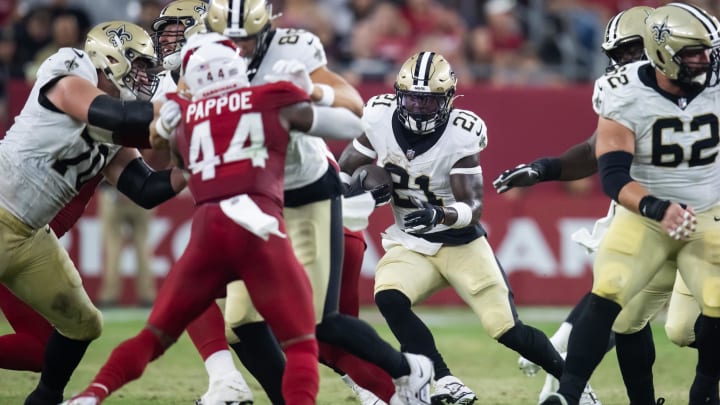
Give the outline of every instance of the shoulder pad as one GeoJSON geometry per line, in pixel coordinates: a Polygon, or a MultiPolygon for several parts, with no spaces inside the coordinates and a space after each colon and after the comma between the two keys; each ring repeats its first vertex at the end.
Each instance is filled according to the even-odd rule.
{"type": "Polygon", "coordinates": [[[462,143],[467,144],[469,148],[478,148],[478,152],[486,148],[488,143],[487,134],[487,127],[484,121],[474,112],[467,110],[456,108],[451,112],[446,132],[451,132],[451,136],[455,137],[462,143]]]}

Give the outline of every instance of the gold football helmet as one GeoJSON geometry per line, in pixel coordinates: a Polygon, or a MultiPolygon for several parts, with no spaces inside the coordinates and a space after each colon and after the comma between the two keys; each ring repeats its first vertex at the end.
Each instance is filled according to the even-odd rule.
{"type": "Polygon", "coordinates": [[[84,49],[97,69],[103,72],[108,79],[120,90],[120,97],[124,99],[137,99],[149,100],[157,89],[159,80],[155,74],[150,73],[148,69],[156,67],[158,63],[153,42],[149,34],[138,25],[124,21],[110,21],[98,25],[92,28],[87,35],[84,49]]]}
{"type": "Polygon", "coordinates": [[[434,52],[424,51],[410,57],[401,67],[396,79],[395,86],[397,98],[397,106],[399,118],[406,129],[418,134],[428,134],[433,132],[439,127],[446,123],[452,110],[456,90],[457,78],[450,65],[444,57],[434,52]]]}
{"type": "Polygon", "coordinates": [[[168,4],[161,12],[158,18],[153,21],[152,26],[154,33],[155,43],[158,55],[162,60],[163,68],[167,70],[176,70],[180,65],[180,50],[188,38],[196,33],[204,31],[205,27],[203,21],[204,15],[207,11],[207,3],[199,0],[177,0],[168,4]],[[184,27],[184,31],[166,31],[165,28],[169,25],[174,25],[179,24],[184,27]]]}
{"type": "Polygon", "coordinates": [[[667,77],[684,86],[713,86],[717,84],[720,61],[718,57],[720,53],[720,24],[716,18],[700,8],[689,4],[679,3],[670,3],[657,9],[647,18],[644,36],[644,42],[647,55],[653,66],[667,77]],[[694,52],[705,50],[708,56],[708,62],[702,63],[689,63],[683,60],[683,52],[694,52]]]}
{"type": "Polygon", "coordinates": [[[216,32],[237,40],[257,39],[254,51],[249,55],[244,56],[252,61],[257,55],[262,55],[267,47],[266,39],[271,27],[271,20],[275,18],[272,14],[272,5],[268,4],[266,0],[211,0],[205,19],[205,25],[209,31],[216,32]]]}
{"type": "Polygon", "coordinates": [[[643,42],[643,35],[645,28],[645,22],[647,18],[654,9],[646,6],[636,6],[621,12],[610,19],[605,29],[604,40],[601,46],[606,55],[610,58],[611,64],[607,70],[611,70],[618,66],[644,59],[645,58],[643,42]]]}

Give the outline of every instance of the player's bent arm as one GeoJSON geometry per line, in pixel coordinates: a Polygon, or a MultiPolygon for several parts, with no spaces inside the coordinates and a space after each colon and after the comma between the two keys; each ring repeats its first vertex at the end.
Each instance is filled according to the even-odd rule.
{"type": "Polygon", "coordinates": [[[342,140],[350,140],[360,136],[363,132],[361,120],[347,109],[314,105],[306,102],[302,102],[283,108],[281,115],[285,117],[288,121],[290,128],[315,136],[326,138],[342,140]]]}
{"type": "Polygon", "coordinates": [[[455,203],[442,208],[444,212],[444,224],[452,228],[461,228],[477,222],[480,218],[482,214],[482,205],[483,185],[482,174],[477,155],[472,155],[460,159],[453,167],[450,172],[450,183],[452,191],[456,201],[455,203]]]}
{"type": "Polygon", "coordinates": [[[312,101],[325,105],[336,107],[345,107],[359,117],[363,114],[363,101],[359,92],[342,77],[323,66],[313,71],[310,76],[314,86],[310,96],[312,101]]]}
{"type": "Polygon", "coordinates": [[[125,101],[107,95],[86,79],[75,76],[65,76],[55,82],[53,86],[46,90],[45,95],[50,102],[59,110],[75,119],[112,132],[112,142],[118,144],[126,146],[148,147],[148,132],[147,127],[153,117],[153,107],[151,103],[144,101],[125,101]]]}
{"type": "Polygon", "coordinates": [[[177,195],[186,185],[187,181],[180,169],[174,168],[157,172],[145,163],[137,149],[131,148],[122,148],[115,156],[104,170],[105,179],[134,202],[144,208],[149,209],[158,205],[177,195]]]}
{"type": "Polygon", "coordinates": [[[350,184],[351,178],[352,175],[357,168],[363,165],[373,163],[376,159],[377,155],[373,149],[366,135],[363,134],[345,147],[338,161],[341,171],[340,176],[343,183],[350,184]]]}
{"type": "Polygon", "coordinates": [[[563,154],[559,156],[560,166],[560,174],[558,180],[563,181],[572,181],[588,177],[596,173],[598,169],[595,154],[596,132],[590,138],[583,142],[575,145],[566,150],[563,154]]]}

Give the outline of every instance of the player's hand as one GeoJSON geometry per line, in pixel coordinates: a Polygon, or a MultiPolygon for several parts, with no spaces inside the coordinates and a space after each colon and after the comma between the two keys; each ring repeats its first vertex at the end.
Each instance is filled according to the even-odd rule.
{"type": "Polygon", "coordinates": [[[499,195],[515,187],[528,187],[537,184],[540,180],[539,172],[531,165],[521,164],[514,168],[506,170],[499,175],[493,182],[493,185],[499,195]]]}
{"type": "Polygon", "coordinates": [[[279,60],[272,66],[272,73],[265,75],[263,79],[267,82],[289,81],[299,87],[309,95],[311,94],[314,86],[308,72],[306,67],[303,63],[296,60],[279,60]]]}
{"type": "Polygon", "coordinates": [[[364,188],[363,183],[368,174],[367,170],[361,170],[358,176],[354,177],[352,182],[349,184],[343,184],[344,188],[343,193],[344,197],[352,197],[367,192],[371,193],[372,196],[375,201],[376,206],[380,206],[388,203],[392,196],[392,191],[389,184],[382,184],[368,190],[364,188]]]}
{"type": "Polygon", "coordinates": [[[671,203],[668,207],[661,222],[661,226],[666,230],[671,237],[677,240],[688,238],[696,230],[697,222],[696,215],[694,211],[691,207],[687,207],[683,204],[671,203]]]}
{"type": "Polygon", "coordinates": [[[179,123],[182,117],[182,112],[179,104],[174,101],[166,101],[160,108],[159,113],[159,117],[156,121],[155,130],[156,128],[158,134],[165,139],[168,139],[179,123]]]}
{"type": "Polygon", "coordinates": [[[444,212],[442,208],[420,200],[415,197],[410,197],[411,202],[419,209],[404,216],[404,227],[407,232],[412,233],[425,233],[444,221],[444,212]]]}

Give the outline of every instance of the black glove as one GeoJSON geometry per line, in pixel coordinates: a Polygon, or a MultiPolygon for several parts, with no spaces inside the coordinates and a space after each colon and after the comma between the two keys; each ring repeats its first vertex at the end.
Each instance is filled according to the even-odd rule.
{"type": "Polygon", "coordinates": [[[354,178],[350,184],[343,183],[344,188],[343,193],[345,197],[351,197],[356,196],[365,192],[370,192],[377,206],[383,205],[389,202],[392,196],[392,190],[389,184],[382,184],[368,190],[366,190],[363,186],[364,181],[368,174],[367,170],[362,170],[357,177],[354,178]]]}
{"type": "Polygon", "coordinates": [[[404,216],[404,227],[407,232],[412,233],[425,233],[444,221],[445,216],[442,207],[436,206],[424,201],[419,200],[415,197],[410,197],[411,202],[419,209],[404,216]]]}
{"type": "Polygon", "coordinates": [[[502,173],[492,182],[499,195],[515,187],[530,187],[540,182],[558,180],[561,174],[562,164],[559,158],[542,158],[534,161],[529,164],[522,164],[512,169],[506,170],[502,173]]]}

